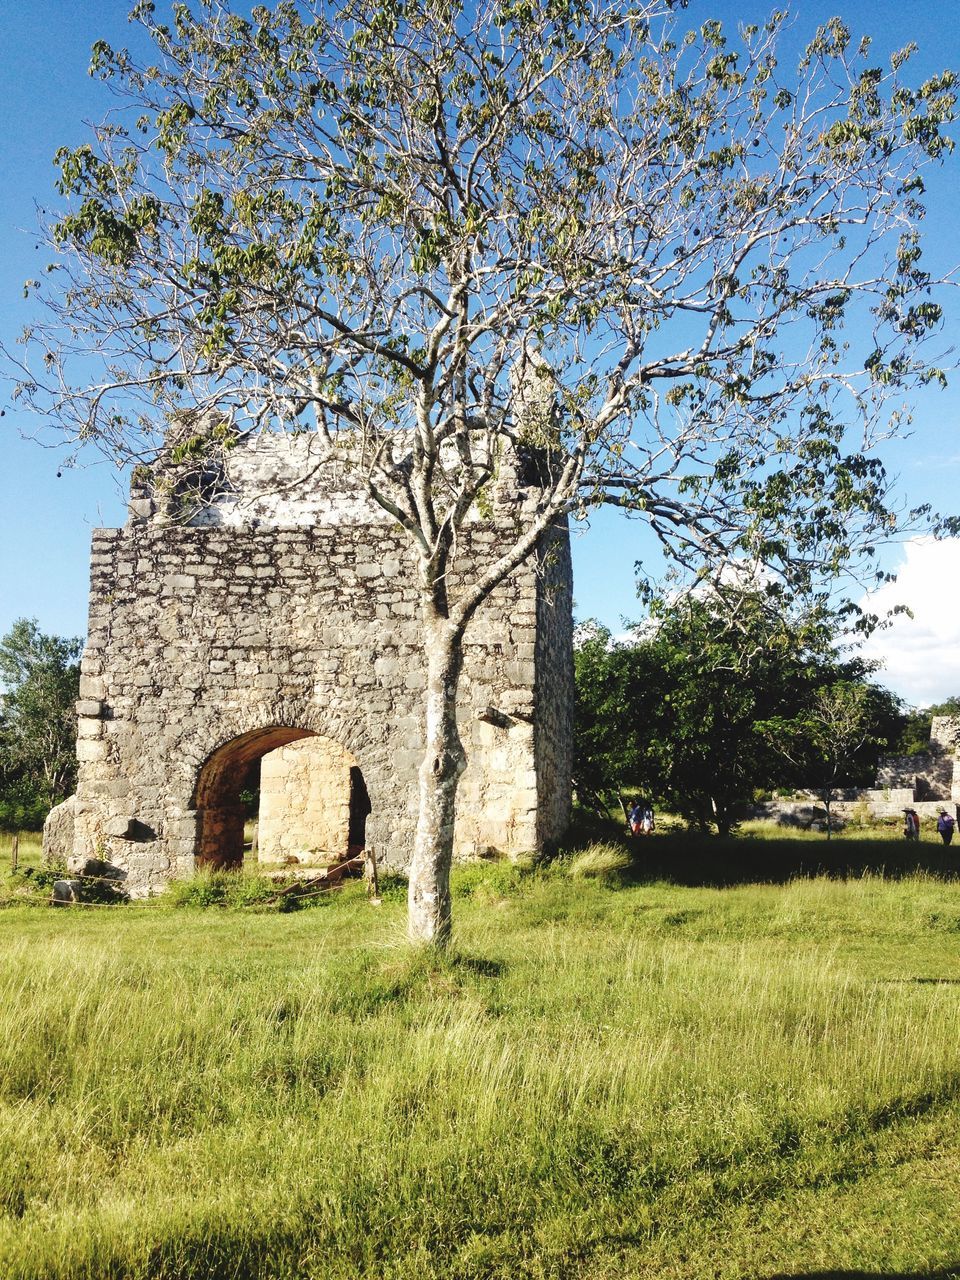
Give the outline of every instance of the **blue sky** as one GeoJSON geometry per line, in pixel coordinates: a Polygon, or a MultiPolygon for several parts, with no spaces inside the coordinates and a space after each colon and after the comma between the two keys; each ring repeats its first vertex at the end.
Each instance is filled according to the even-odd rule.
{"type": "MultiPolygon", "coordinates": [[[[36,247],[36,206],[55,200],[53,154],[59,146],[85,140],[84,120],[99,119],[110,106],[109,92],[86,74],[90,45],[100,37],[117,46],[129,42],[128,0],[0,0],[4,55],[0,67],[0,233],[0,340],[11,346],[31,314],[31,304],[23,299],[23,284],[47,259],[36,247]]],[[[0,551],[0,635],[20,616],[36,617],[44,631],[82,635],[86,624],[87,561],[91,528],[120,525],[126,516],[121,476],[107,463],[65,470],[58,452],[21,438],[37,425],[10,404],[10,384],[0,386],[0,551]]],[[[917,615],[883,634],[874,649],[888,664],[885,682],[914,703],[960,693],[960,545],[932,547],[916,543],[887,552],[888,568],[906,567],[898,586],[878,603],[907,603],[917,615]]],[[[920,44],[915,76],[960,66],[960,29],[941,0],[797,0],[791,7],[797,44],[835,12],[858,34],[871,34],[878,62],[911,39],[920,44]]],[[[891,445],[885,456],[910,504],[928,500],[946,514],[960,511],[960,442],[956,429],[960,398],[960,372],[948,392],[929,392],[914,403],[915,425],[912,439],[891,445]]],[[[638,614],[632,568],[648,547],[639,526],[604,512],[574,537],[576,611],[579,617],[596,616],[614,629],[638,614]]],[[[960,261],[956,192],[960,178],[960,154],[928,184],[927,260],[931,270],[944,273],[960,261]]],[[[773,5],[744,0],[690,0],[689,20],[762,21],[773,5]]],[[[960,296],[949,300],[943,347],[960,346],[960,296]]]]}

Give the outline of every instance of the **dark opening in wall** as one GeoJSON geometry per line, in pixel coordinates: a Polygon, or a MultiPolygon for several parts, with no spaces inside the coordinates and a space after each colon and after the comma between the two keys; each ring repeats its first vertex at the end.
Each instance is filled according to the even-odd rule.
{"type": "Polygon", "coordinates": [[[371,811],[372,807],[361,770],[356,766],[351,766],[349,771],[350,781],[350,796],[348,842],[348,851],[352,857],[364,849],[366,841],[365,831],[367,818],[371,811]]]}

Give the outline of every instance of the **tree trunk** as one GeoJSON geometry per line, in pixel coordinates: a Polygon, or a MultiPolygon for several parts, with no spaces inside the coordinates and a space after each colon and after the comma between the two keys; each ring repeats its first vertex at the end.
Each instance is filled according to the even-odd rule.
{"type": "Polygon", "coordinates": [[[709,800],[713,821],[717,828],[718,837],[724,838],[729,835],[731,827],[730,812],[728,807],[719,802],[712,795],[709,800]]]}
{"type": "Polygon", "coordinates": [[[458,685],[462,662],[462,633],[444,620],[428,623],[425,629],[425,654],[427,670],[426,709],[426,752],[419,771],[419,813],[409,877],[408,906],[408,934],[412,941],[442,947],[449,941],[452,920],[449,880],[453,849],[456,796],[459,779],[467,764],[457,727],[456,710],[458,685]]]}

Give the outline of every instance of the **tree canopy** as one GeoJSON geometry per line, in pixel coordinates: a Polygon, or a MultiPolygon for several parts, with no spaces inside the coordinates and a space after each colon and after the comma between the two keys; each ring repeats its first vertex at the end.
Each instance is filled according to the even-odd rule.
{"type": "Polygon", "coordinates": [[[146,60],[97,42],[91,68],[115,90],[119,107],[85,145],[58,154],[63,206],[48,225],[55,269],[36,287],[45,306],[30,331],[18,394],[79,446],[91,442],[126,460],[151,453],[171,416],[186,411],[242,431],[310,429],[409,534],[421,586],[427,687],[420,815],[411,880],[411,931],[420,938],[449,932],[448,879],[457,779],[466,765],[454,715],[464,632],[478,605],[559,518],[610,501],[646,520],[669,555],[690,566],[740,559],[765,564],[793,591],[857,563],[895,523],[883,467],[871,447],[890,426],[884,402],[915,381],[937,377],[917,348],[942,315],[920,252],[924,165],[945,156],[957,96],[952,72],[911,85],[909,47],[880,67],[838,18],[818,29],[795,67],[777,60],[783,13],[731,36],[713,19],[694,26],[674,0],[487,0],[474,7],[448,0],[289,0],[236,13],[217,0],[175,4],[169,21],[145,0],[133,9],[155,52],[146,60]],[[448,587],[461,527],[482,499],[504,449],[536,451],[540,485],[484,570],[455,593],[448,587]]]}
{"type": "Polygon", "coordinates": [[[619,791],[643,791],[703,830],[729,831],[758,792],[783,787],[808,787],[829,798],[838,785],[871,782],[880,750],[896,736],[901,724],[898,699],[869,680],[870,665],[857,658],[842,660],[831,647],[832,617],[784,617],[779,596],[724,586],[661,604],[630,641],[615,644],[603,629],[590,630],[577,647],[577,734],[576,781],[581,800],[609,802],[619,791]]]}
{"type": "Polygon", "coordinates": [[[0,641],[0,827],[15,829],[39,827],[50,807],[64,799],[72,790],[76,772],[76,724],[75,705],[79,683],[79,659],[83,641],[42,634],[35,620],[19,619],[0,641]]]}

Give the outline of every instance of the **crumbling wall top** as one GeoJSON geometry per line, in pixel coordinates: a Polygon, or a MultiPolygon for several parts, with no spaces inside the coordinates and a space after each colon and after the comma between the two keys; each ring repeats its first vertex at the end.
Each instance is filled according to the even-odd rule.
{"type": "MultiPolygon", "coordinates": [[[[319,525],[392,523],[394,518],[367,493],[362,467],[349,462],[350,441],[333,456],[322,436],[313,432],[263,433],[242,434],[217,424],[212,427],[194,424],[188,431],[173,430],[155,462],[135,468],[131,484],[130,521],[138,523],[255,528],[311,527],[319,525]]],[[[520,458],[506,445],[497,460],[487,506],[473,514],[476,520],[504,514],[536,498],[542,481],[534,459],[520,458]]]]}

